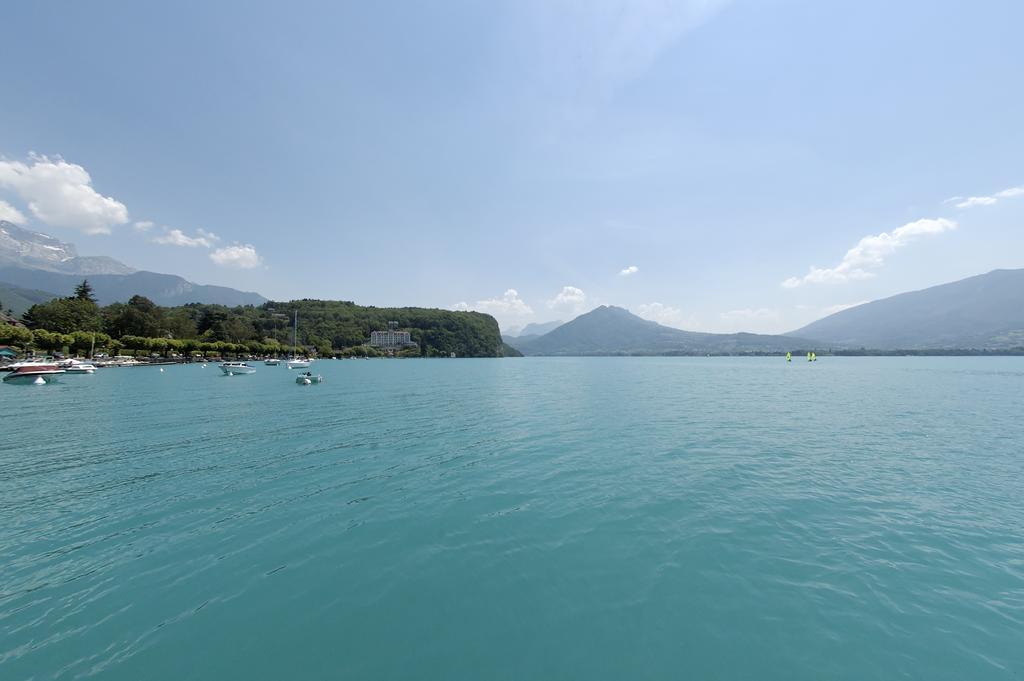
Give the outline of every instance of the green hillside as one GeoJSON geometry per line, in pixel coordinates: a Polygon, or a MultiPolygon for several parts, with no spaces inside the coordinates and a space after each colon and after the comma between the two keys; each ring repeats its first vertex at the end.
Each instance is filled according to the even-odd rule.
{"type": "Polygon", "coordinates": [[[162,308],[143,296],[134,296],[126,303],[115,303],[102,308],[83,296],[54,300],[34,305],[22,316],[30,328],[60,334],[72,334],[76,332],[101,333],[128,348],[130,342],[145,348],[167,345],[189,349],[203,343],[228,343],[255,353],[278,353],[292,344],[293,314],[298,313],[298,345],[316,348],[322,356],[355,349],[364,354],[372,331],[387,329],[390,321],[407,331],[417,347],[403,350],[402,355],[476,357],[498,357],[516,353],[503,345],[496,320],[487,314],[422,308],[388,308],[366,307],[345,301],[304,300],[285,302],[269,302],[259,306],[235,306],[195,304],[162,308]],[[138,340],[172,341],[168,343],[142,343],[138,340]]]}
{"type": "Polygon", "coordinates": [[[40,290],[23,288],[6,283],[0,282],[0,311],[11,310],[11,314],[16,317],[20,317],[28,308],[37,303],[45,302],[57,297],[56,294],[40,290]]]}
{"type": "Polygon", "coordinates": [[[401,329],[409,330],[413,341],[419,345],[423,355],[448,355],[453,352],[459,357],[489,357],[502,356],[502,343],[497,322],[491,315],[474,312],[459,312],[437,309],[408,307],[398,308],[363,307],[351,302],[303,299],[289,302],[269,302],[258,307],[224,308],[220,306],[185,306],[197,309],[197,320],[201,327],[204,317],[226,313],[229,319],[236,318],[256,331],[257,336],[273,338],[283,343],[291,342],[292,311],[298,310],[299,320],[299,343],[340,349],[367,343],[372,330],[386,329],[389,321],[395,321],[401,329]]]}

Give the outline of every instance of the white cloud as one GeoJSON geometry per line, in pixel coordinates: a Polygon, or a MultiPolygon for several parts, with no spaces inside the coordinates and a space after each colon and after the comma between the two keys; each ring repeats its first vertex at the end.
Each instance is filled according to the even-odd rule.
{"type": "Polygon", "coordinates": [[[590,304],[587,296],[583,290],[574,286],[564,286],[558,294],[546,302],[548,308],[554,310],[561,310],[560,314],[568,316],[577,316],[587,311],[590,304]]]}
{"type": "Polygon", "coordinates": [[[134,229],[141,232],[145,232],[151,229],[155,224],[151,221],[145,220],[147,221],[136,221],[133,225],[134,229]]]}
{"type": "Polygon", "coordinates": [[[681,329],[693,330],[701,325],[691,316],[687,316],[678,308],[658,302],[653,302],[646,304],[641,304],[633,311],[640,317],[663,325],[681,329]]]}
{"type": "Polygon", "coordinates": [[[629,276],[634,274],[638,272],[639,268],[635,265],[631,265],[619,271],[620,276],[629,276]]]}
{"type": "Polygon", "coordinates": [[[827,316],[865,304],[871,301],[863,300],[855,303],[837,304],[825,307],[821,309],[821,313],[825,316],[827,316]]]}
{"type": "Polygon", "coordinates": [[[47,225],[77,229],[87,234],[109,234],[113,226],[127,223],[129,219],[127,207],[113,198],[103,196],[93,189],[91,177],[82,166],[69,163],[58,157],[51,159],[45,156],[30,154],[30,165],[23,162],[0,160],[0,186],[14,190],[27,204],[34,217],[47,225]]]}
{"type": "Polygon", "coordinates": [[[511,288],[506,290],[501,297],[481,300],[475,303],[459,302],[452,306],[456,310],[467,311],[471,310],[486,313],[500,318],[533,316],[534,310],[521,299],[517,290],[511,288]]]}
{"type": "Polygon", "coordinates": [[[886,257],[921,236],[930,236],[956,229],[957,222],[943,218],[917,220],[902,226],[889,232],[866,236],[859,241],[857,245],[849,250],[838,265],[832,268],[811,267],[807,275],[800,277],[791,277],[782,282],[783,287],[792,288],[811,283],[840,283],[874,277],[874,271],[882,266],[886,257]]]}
{"type": "Polygon", "coordinates": [[[547,302],[548,307],[553,308],[565,306],[572,306],[584,304],[586,300],[586,294],[579,288],[572,286],[564,286],[560,292],[552,299],[547,302]]]}
{"type": "Polygon", "coordinates": [[[1024,195],[1024,186],[1017,186],[1002,190],[990,196],[953,197],[945,201],[945,203],[955,203],[956,208],[966,209],[978,206],[986,206],[995,204],[1001,199],[1006,199],[1024,195]]]}
{"type": "Polygon", "coordinates": [[[261,265],[263,261],[262,257],[258,254],[254,246],[246,244],[247,245],[236,245],[220,248],[214,251],[209,254],[210,259],[218,265],[243,269],[250,269],[255,268],[261,265]]]}
{"type": "Polygon", "coordinates": [[[197,230],[199,236],[193,237],[188,236],[181,229],[170,229],[162,235],[154,237],[153,241],[158,244],[179,246],[184,247],[199,247],[212,248],[219,239],[217,235],[206,231],[202,229],[197,230]]]}
{"type": "Polygon", "coordinates": [[[0,221],[6,221],[18,225],[23,225],[27,221],[24,215],[20,211],[10,204],[4,201],[0,200],[0,221]]]}
{"type": "Polygon", "coordinates": [[[743,308],[720,313],[721,320],[730,321],[779,321],[781,316],[779,310],[768,308],[759,308],[755,309],[749,308],[743,308]]]}
{"type": "Polygon", "coordinates": [[[962,209],[969,208],[976,206],[987,205],[991,205],[996,203],[998,199],[992,196],[971,196],[956,203],[955,206],[962,209]]]}
{"type": "Polygon", "coordinates": [[[1024,195],[1024,186],[1017,186],[1000,191],[995,194],[995,197],[1002,199],[1006,198],[1010,198],[1024,195]]]}

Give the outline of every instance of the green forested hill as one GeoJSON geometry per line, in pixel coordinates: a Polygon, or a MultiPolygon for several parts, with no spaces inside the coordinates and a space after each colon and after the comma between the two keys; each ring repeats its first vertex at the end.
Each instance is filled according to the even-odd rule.
{"type": "Polygon", "coordinates": [[[55,294],[39,290],[22,288],[0,281],[0,312],[10,310],[14,317],[18,317],[34,304],[47,301],[55,297],[55,294]]]}
{"type": "Polygon", "coordinates": [[[487,314],[420,308],[388,308],[366,307],[345,301],[304,300],[285,302],[268,302],[262,305],[229,307],[220,305],[193,304],[162,308],[143,296],[133,296],[128,302],[99,307],[88,298],[90,292],[33,305],[23,317],[30,329],[70,335],[76,332],[103,333],[127,348],[130,342],[147,349],[155,343],[142,344],[139,339],[184,341],[191,347],[199,343],[227,343],[248,348],[249,352],[276,353],[291,345],[293,315],[298,312],[298,344],[304,346],[314,346],[322,356],[362,346],[368,342],[372,331],[386,329],[389,322],[397,322],[399,329],[410,331],[411,339],[420,347],[402,352],[426,356],[493,357],[508,354],[501,340],[496,320],[487,314]]]}
{"type": "MultiPolygon", "coordinates": [[[[413,307],[393,308],[364,307],[345,301],[304,300],[288,302],[269,302],[258,307],[230,308],[230,314],[250,319],[250,324],[265,336],[287,344],[291,341],[292,312],[298,311],[300,343],[338,349],[361,345],[368,341],[371,331],[386,329],[389,321],[396,321],[400,328],[410,331],[412,340],[418,344],[425,355],[447,355],[453,352],[460,357],[493,357],[502,355],[502,343],[497,321],[489,315],[475,312],[456,312],[445,310],[413,307]]],[[[206,315],[220,313],[219,306],[196,306],[203,308],[206,315]]]]}

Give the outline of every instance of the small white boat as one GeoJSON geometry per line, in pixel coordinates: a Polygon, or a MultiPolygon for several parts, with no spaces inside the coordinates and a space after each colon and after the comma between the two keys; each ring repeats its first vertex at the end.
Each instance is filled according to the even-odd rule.
{"type": "Polygon", "coordinates": [[[296,377],[296,383],[302,385],[318,384],[323,383],[323,376],[318,374],[315,375],[310,372],[306,372],[296,377]]]}
{"type": "Polygon", "coordinates": [[[41,385],[53,382],[60,375],[65,373],[64,369],[60,369],[56,364],[44,364],[36,363],[22,366],[3,377],[3,382],[41,385]]]}
{"type": "Polygon", "coordinates": [[[82,374],[93,374],[97,368],[93,364],[73,359],[66,359],[57,363],[57,367],[64,369],[65,373],[69,375],[82,374]]]}
{"type": "Polygon", "coordinates": [[[219,365],[224,374],[229,376],[236,375],[243,375],[255,373],[256,369],[252,367],[244,362],[225,362],[219,365]]]}
{"type": "Polygon", "coordinates": [[[281,361],[277,358],[268,358],[263,361],[266,366],[278,366],[281,361]]]}
{"type": "Polygon", "coordinates": [[[292,355],[290,359],[286,363],[287,369],[302,368],[307,368],[311,366],[311,360],[304,358],[299,358],[294,355],[295,348],[297,347],[297,309],[294,314],[293,332],[292,355]]]}

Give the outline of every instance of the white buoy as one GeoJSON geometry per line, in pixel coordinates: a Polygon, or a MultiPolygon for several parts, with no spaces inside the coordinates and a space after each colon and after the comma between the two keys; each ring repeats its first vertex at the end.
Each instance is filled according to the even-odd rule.
{"type": "Polygon", "coordinates": [[[164,372],[164,368],[161,367],[159,370],[160,372],[164,372]]]}
{"type": "Polygon", "coordinates": [[[303,379],[303,384],[305,385],[309,385],[311,384],[311,380],[307,378],[303,379]]]}
{"type": "Polygon", "coordinates": [[[33,381],[33,384],[38,385],[45,385],[46,381],[43,377],[39,376],[33,381]]]}

